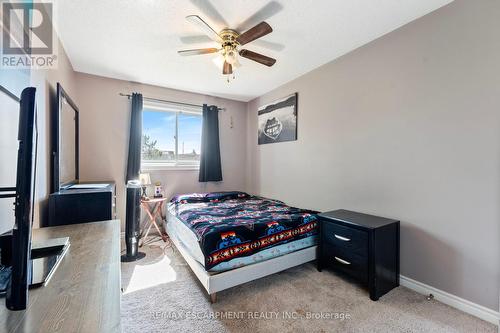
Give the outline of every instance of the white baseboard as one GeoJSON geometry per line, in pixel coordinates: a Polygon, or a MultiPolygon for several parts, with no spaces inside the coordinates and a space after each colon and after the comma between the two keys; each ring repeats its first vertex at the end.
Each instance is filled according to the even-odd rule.
{"type": "Polygon", "coordinates": [[[418,293],[426,295],[432,294],[436,300],[474,316],[489,322],[499,327],[500,313],[488,308],[464,299],[446,292],[425,284],[404,276],[400,274],[400,285],[408,288],[418,293]]]}

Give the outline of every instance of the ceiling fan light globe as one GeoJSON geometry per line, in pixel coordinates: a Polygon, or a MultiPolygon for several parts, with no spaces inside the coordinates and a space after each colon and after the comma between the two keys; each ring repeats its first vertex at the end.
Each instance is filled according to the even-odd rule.
{"type": "Polygon", "coordinates": [[[232,64],[233,68],[237,68],[241,67],[241,63],[239,61],[237,57],[236,56],[235,62],[232,64]]]}
{"type": "Polygon", "coordinates": [[[237,56],[236,52],[232,51],[230,51],[225,54],[225,61],[232,65],[236,63],[237,61],[237,56]]]}
{"type": "Polygon", "coordinates": [[[222,70],[225,59],[225,57],[221,54],[218,55],[218,56],[213,59],[214,64],[221,70],[222,70]]]}

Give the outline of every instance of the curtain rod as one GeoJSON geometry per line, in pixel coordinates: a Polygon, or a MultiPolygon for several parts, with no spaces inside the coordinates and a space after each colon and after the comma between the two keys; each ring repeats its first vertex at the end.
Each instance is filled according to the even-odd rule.
{"type": "MultiPolygon", "coordinates": [[[[143,99],[146,100],[157,102],[162,102],[180,105],[196,107],[202,108],[204,106],[200,105],[187,103],[172,101],[154,98],[146,97],[143,96],[143,99]]],[[[126,97],[130,99],[132,95],[129,94],[119,93],[120,96],[126,97]]],[[[219,112],[221,110],[225,110],[225,108],[218,108],[219,112]]]]}

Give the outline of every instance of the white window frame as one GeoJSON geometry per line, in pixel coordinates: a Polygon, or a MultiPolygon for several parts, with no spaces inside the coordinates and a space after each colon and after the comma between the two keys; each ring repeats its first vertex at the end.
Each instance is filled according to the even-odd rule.
{"type": "MultiPolygon", "coordinates": [[[[178,158],[179,147],[178,136],[179,131],[178,122],[178,118],[180,114],[194,114],[202,117],[202,107],[188,106],[165,102],[147,101],[143,101],[143,109],[156,110],[159,112],[164,112],[175,113],[176,117],[175,123],[175,150],[176,162],[169,162],[162,160],[142,160],[142,153],[141,156],[141,171],[167,170],[199,170],[200,161],[193,162],[179,161],[178,158]]],[[[142,149],[142,141],[141,143],[141,151],[142,149]]],[[[201,132],[200,134],[200,141],[201,139],[201,132]]]]}

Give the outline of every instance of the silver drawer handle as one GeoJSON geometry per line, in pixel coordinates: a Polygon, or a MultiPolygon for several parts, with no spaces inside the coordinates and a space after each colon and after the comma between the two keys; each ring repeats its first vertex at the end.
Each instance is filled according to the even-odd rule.
{"type": "Polygon", "coordinates": [[[350,265],[351,263],[345,260],[339,258],[335,256],[334,259],[343,264],[350,265]]]}
{"type": "Polygon", "coordinates": [[[336,238],[343,241],[350,241],[351,239],[341,236],[340,236],[336,234],[334,234],[335,238],[336,238]]]}

